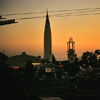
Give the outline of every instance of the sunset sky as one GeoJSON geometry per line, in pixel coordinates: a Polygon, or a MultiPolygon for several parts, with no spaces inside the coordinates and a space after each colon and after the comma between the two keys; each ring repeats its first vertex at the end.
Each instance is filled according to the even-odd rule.
{"type": "MultiPolygon", "coordinates": [[[[5,15],[2,17],[7,17],[5,18],[10,19],[15,18],[18,23],[8,25],[0,26],[0,51],[5,50],[5,54],[7,54],[9,56],[17,55],[24,51],[28,54],[30,55],[39,56],[39,55],[43,57],[43,44],[44,36],[45,18],[30,19],[22,20],[17,20],[17,18],[28,17],[41,16],[45,16],[46,14],[47,13],[22,15],[10,16],[5,16],[6,14],[10,14],[36,12],[46,12],[48,7],[48,11],[70,10],[78,9],[91,8],[99,8],[100,6],[100,0],[0,0],[0,15],[5,15]]],[[[52,45],[53,53],[55,56],[57,60],[63,60],[67,59],[67,43],[70,37],[73,37],[73,39],[75,42],[75,49],[78,56],[81,56],[83,52],[87,51],[91,51],[94,52],[94,50],[99,49],[100,49],[100,14],[96,15],[92,15],[76,16],[56,17],[50,17],[50,22],[52,34],[52,45]]],[[[49,11],[49,15],[56,14],[54,13],[50,13],[49,11]]]]}

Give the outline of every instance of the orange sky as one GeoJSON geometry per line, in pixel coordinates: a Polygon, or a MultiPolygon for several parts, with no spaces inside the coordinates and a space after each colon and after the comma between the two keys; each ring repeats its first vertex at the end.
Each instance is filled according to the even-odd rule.
{"type": "MultiPolygon", "coordinates": [[[[100,49],[100,15],[89,15],[87,16],[79,16],[61,17],[62,18],[54,17],[50,17],[50,23],[51,25],[52,37],[53,53],[58,60],[62,60],[67,59],[67,55],[66,57],[67,51],[67,43],[70,37],[73,37],[73,39],[76,43],[76,52],[78,55],[79,56],[83,53],[81,52],[89,51],[93,51],[96,49],[100,49]]],[[[43,19],[38,19],[20,20],[16,20],[20,23],[10,25],[0,26],[0,51],[5,50],[6,54],[10,56],[14,55],[19,54],[23,51],[26,51],[28,54],[37,56],[40,55],[43,57],[43,44],[45,20],[45,18],[41,18],[43,19]]],[[[100,7],[100,0],[54,0],[28,0],[31,2],[27,2],[27,0],[23,0],[22,1],[18,0],[8,0],[9,2],[10,3],[4,2],[6,0],[1,0],[3,5],[6,5],[4,6],[0,6],[2,10],[0,14],[3,15],[3,14],[14,13],[18,13],[40,11],[46,11],[47,8],[54,11],[55,10],[72,9],[89,8],[100,7]],[[20,3],[17,2],[20,1],[20,3]]],[[[23,16],[9,16],[11,17],[5,16],[8,18],[12,18],[25,17],[23,16]]],[[[27,17],[33,16],[35,15],[27,15],[27,17]]],[[[47,14],[43,14],[43,16],[45,15],[47,14]]]]}

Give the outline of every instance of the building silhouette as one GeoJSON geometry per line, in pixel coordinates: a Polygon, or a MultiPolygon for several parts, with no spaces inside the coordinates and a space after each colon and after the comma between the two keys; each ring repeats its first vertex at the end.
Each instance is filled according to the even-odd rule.
{"type": "Polygon", "coordinates": [[[25,52],[22,52],[22,54],[13,56],[9,58],[6,62],[10,67],[17,67],[15,66],[24,68],[27,62],[30,61],[33,63],[31,64],[36,64],[41,62],[41,58],[38,56],[33,56],[29,55],[25,52]]]}
{"type": "Polygon", "coordinates": [[[75,49],[75,43],[72,38],[72,36],[67,43],[67,50],[68,60],[71,64],[72,63],[74,62],[76,58],[75,49]]]}
{"type": "Polygon", "coordinates": [[[51,31],[49,18],[48,11],[47,12],[45,25],[44,36],[44,59],[49,61],[52,62],[52,42],[51,31]]]}

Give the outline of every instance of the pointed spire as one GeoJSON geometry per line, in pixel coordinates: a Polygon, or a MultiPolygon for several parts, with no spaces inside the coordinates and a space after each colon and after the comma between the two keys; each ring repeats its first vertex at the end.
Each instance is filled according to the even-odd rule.
{"type": "Polygon", "coordinates": [[[46,15],[46,20],[45,25],[44,38],[44,59],[46,59],[50,61],[51,63],[52,61],[52,42],[51,31],[49,18],[48,11],[48,10],[47,8],[46,15]]]}
{"type": "Polygon", "coordinates": [[[47,15],[48,13],[48,7],[47,9],[47,15]]]}
{"type": "Polygon", "coordinates": [[[49,18],[48,13],[48,7],[47,9],[47,13],[46,18],[48,19],[49,18]]]}
{"type": "Polygon", "coordinates": [[[48,9],[47,8],[46,17],[46,25],[49,25],[50,27],[49,17],[48,13],[48,9]]]}

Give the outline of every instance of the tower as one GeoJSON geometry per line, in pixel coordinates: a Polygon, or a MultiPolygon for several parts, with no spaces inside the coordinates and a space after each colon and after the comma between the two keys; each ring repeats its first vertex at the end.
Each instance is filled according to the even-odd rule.
{"type": "Polygon", "coordinates": [[[48,10],[47,12],[45,25],[44,36],[44,59],[48,60],[48,61],[52,62],[52,42],[51,31],[49,18],[48,14],[48,10]]]}
{"type": "Polygon", "coordinates": [[[75,43],[72,38],[72,36],[69,40],[69,42],[67,42],[67,49],[68,59],[70,63],[73,63],[74,62],[76,58],[75,49],[75,43]]]}

